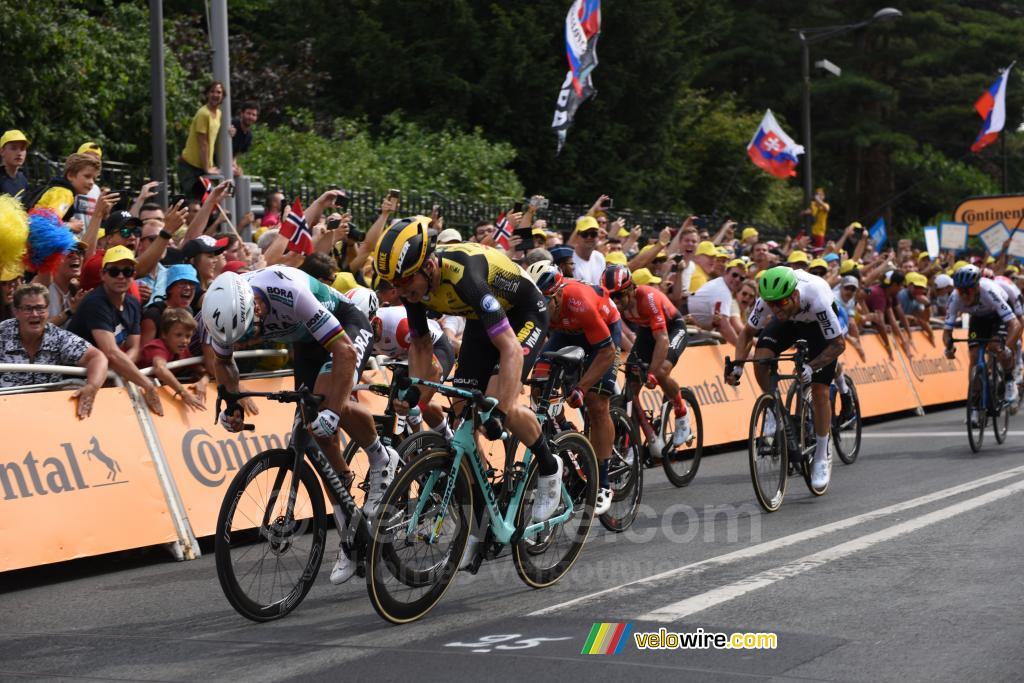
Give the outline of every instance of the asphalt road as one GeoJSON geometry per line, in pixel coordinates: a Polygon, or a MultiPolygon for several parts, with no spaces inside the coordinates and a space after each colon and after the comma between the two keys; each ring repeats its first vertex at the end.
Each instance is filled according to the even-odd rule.
{"type": "Polygon", "coordinates": [[[388,626],[374,614],[361,579],[336,588],[327,583],[328,561],[304,604],[284,620],[256,626],[234,613],[221,594],[211,554],[189,563],[138,561],[128,557],[0,577],[0,678],[174,681],[217,680],[271,681],[364,678],[371,680],[654,680],[746,681],[751,679],[852,681],[1019,680],[1024,669],[1024,529],[1017,506],[1024,488],[1024,419],[1013,417],[1008,443],[998,447],[988,434],[983,452],[970,454],[960,409],[884,422],[866,428],[862,457],[852,466],[835,464],[831,491],[813,500],[800,479],[792,479],[784,507],[777,514],[762,514],[753,497],[744,450],[707,457],[690,487],[676,490],[657,469],[646,471],[643,518],[626,535],[594,530],[573,572],[550,590],[533,591],[520,582],[507,556],[485,565],[477,576],[461,573],[443,601],[422,621],[403,627],[388,626]],[[774,633],[775,649],[637,649],[635,634],[670,633],[774,633]],[[595,622],[631,623],[632,634],[618,655],[580,655],[595,622]]]}

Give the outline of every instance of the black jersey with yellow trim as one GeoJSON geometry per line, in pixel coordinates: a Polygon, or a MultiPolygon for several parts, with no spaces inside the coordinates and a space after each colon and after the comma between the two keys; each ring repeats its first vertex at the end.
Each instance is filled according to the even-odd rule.
{"type": "Polygon", "coordinates": [[[406,304],[411,327],[418,333],[426,334],[425,308],[447,315],[462,316],[470,320],[479,320],[493,337],[507,326],[506,312],[520,307],[535,308],[544,299],[528,274],[502,251],[474,243],[461,243],[438,248],[436,252],[440,270],[440,283],[418,304],[406,304]],[[422,316],[422,326],[419,321],[422,316]]]}

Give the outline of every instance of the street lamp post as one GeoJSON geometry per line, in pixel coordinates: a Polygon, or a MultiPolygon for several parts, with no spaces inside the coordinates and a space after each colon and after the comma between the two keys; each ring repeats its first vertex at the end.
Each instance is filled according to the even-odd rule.
{"type": "Polygon", "coordinates": [[[862,29],[875,22],[893,19],[902,16],[902,12],[894,8],[884,8],[879,10],[869,19],[852,24],[792,29],[796,34],[801,46],[802,98],[802,142],[804,147],[803,174],[804,206],[809,207],[813,194],[812,149],[810,102],[810,45],[852,31],[862,29]]]}

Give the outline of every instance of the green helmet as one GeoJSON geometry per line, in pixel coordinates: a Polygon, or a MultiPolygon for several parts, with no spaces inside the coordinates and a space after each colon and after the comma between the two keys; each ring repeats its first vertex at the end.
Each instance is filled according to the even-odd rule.
{"type": "Polygon", "coordinates": [[[793,270],[786,266],[775,266],[764,273],[759,282],[759,296],[766,302],[778,301],[791,295],[797,286],[797,279],[793,270]]]}

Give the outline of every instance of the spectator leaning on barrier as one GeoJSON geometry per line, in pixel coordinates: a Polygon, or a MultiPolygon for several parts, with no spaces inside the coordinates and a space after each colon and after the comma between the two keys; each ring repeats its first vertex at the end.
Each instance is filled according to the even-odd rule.
{"type": "Polygon", "coordinates": [[[206,410],[205,401],[208,380],[205,375],[189,389],[182,385],[178,377],[179,372],[184,375],[192,374],[194,369],[185,369],[181,371],[172,371],[166,366],[170,362],[190,358],[189,345],[198,324],[188,308],[180,307],[169,308],[163,311],[160,323],[160,336],[144,345],[141,351],[140,368],[153,367],[153,374],[161,383],[174,391],[174,397],[193,410],[206,410]]]}
{"type": "MultiPolygon", "coordinates": [[[[108,364],[106,356],[77,335],[47,323],[48,291],[42,284],[30,283],[19,287],[12,295],[16,318],[0,322],[0,363],[72,366],[84,367],[87,371],[86,385],[73,393],[72,397],[78,400],[77,414],[80,419],[90,416],[95,395],[105,380],[108,364]]],[[[22,386],[48,383],[58,380],[58,374],[22,371],[0,373],[0,387],[22,386]]]]}
{"type": "Polygon", "coordinates": [[[225,95],[223,83],[213,80],[207,87],[205,93],[205,103],[198,109],[191,122],[186,143],[177,163],[180,189],[190,199],[201,199],[204,189],[199,179],[206,174],[218,174],[221,170],[214,165],[214,153],[218,134],[220,129],[222,112],[220,107],[225,95]]]}
{"type": "Polygon", "coordinates": [[[111,369],[123,378],[134,383],[143,389],[145,401],[154,414],[162,415],[163,411],[159,396],[153,383],[140,372],[136,364],[140,356],[140,339],[141,305],[137,299],[127,295],[132,282],[136,260],[130,249],[120,244],[106,251],[102,266],[102,284],[87,295],[80,305],[68,326],[68,330],[76,334],[100,349],[107,358],[111,369]]]}
{"type": "Polygon", "coordinates": [[[735,297],[746,277],[745,263],[740,259],[734,259],[728,263],[724,275],[709,282],[689,298],[689,315],[700,328],[718,331],[728,344],[735,344],[744,325],[739,316],[739,310],[735,297]]]}
{"type": "Polygon", "coordinates": [[[5,132],[0,139],[0,161],[3,167],[0,173],[0,194],[8,194],[24,202],[28,193],[28,180],[21,168],[27,159],[27,149],[30,143],[27,137],[19,130],[13,129],[5,132]]]}
{"type": "Polygon", "coordinates": [[[143,347],[156,338],[159,332],[163,312],[169,308],[190,308],[196,292],[199,281],[194,267],[188,264],[176,264],[166,268],[157,281],[149,304],[144,308],[141,324],[141,338],[140,342],[143,347]]]}
{"type": "Polygon", "coordinates": [[[48,289],[49,309],[49,323],[65,328],[87,292],[81,286],[81,272],[87,245],[81,241],[77,241],[75,249],[65,255],[53,275],[48,289]]]}

